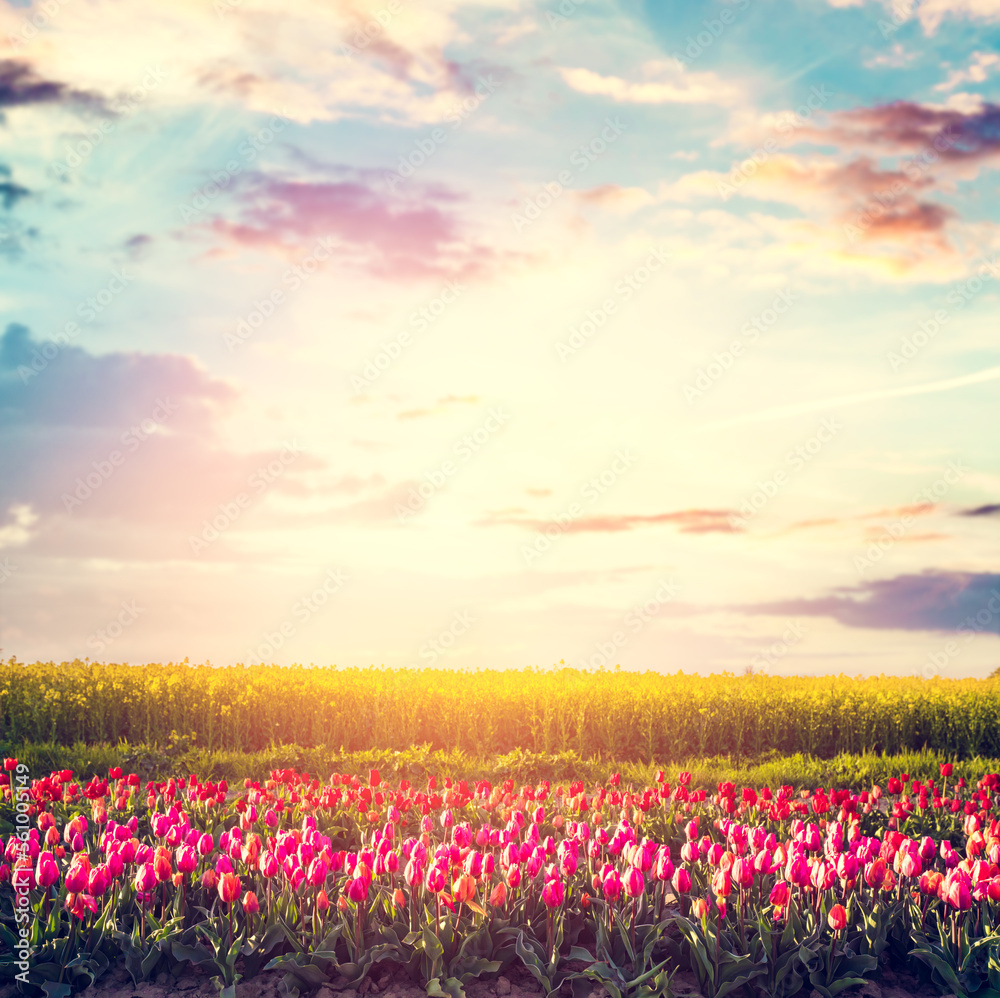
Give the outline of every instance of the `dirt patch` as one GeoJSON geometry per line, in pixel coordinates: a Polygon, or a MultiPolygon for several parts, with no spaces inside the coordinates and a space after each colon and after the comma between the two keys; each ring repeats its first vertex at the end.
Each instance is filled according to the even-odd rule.
{"type": "MultiPolygon", "coordinates": [[[[168,974],[161,974],[154,980],[135,986],[124,966],[111,969],[101,980],[79,994],[78,998],[170,998],[177,995],[186,998],[217,998],[218,989],[200,968],[186,968],[183,976],[176,978],[168,974]]],[[[341,979],[322,986],[312,994],[315,998],[427,998],[424,988],[410,979],[401,967],[384,970],[354,986],[341,979]]],[[[502,975],[475,980],[465,987],[468,998],[537,998],[545,992],[529,972],[519,965],[511,965],[502,975]]],[[[939,998],[936,990],[920,983],[917,978],[885,969],[877,980],[866,980],[856,988],[847,989],[843,994],[850,998],[939,998]]],[[[279,985],[284,975],[278,971],[266,971],[236,985],[237,998],[280,998],[279,985]]],[[[701,995],[694,973],[682,970],[673,977],[672,989],[677,998],[694,998],[701,995]]],[[[13,986],[0,986],[0,998],[17,998],[18,993],[13,986]]],[[[588,998],[607,998],[607,991],[595,985],[588,998]]],[[[803,989],[799,994],[804,998],[821,998],[815,990],[803,989]]],[[[572,994],[567,982],[561,990],[567,995],[572,994]]]]}

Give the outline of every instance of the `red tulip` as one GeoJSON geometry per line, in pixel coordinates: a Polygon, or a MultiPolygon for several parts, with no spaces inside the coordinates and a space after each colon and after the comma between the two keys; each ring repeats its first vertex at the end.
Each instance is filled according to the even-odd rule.
{"type": "Polygon", "coordinates": [[[157,846],[153,861],[153,865],[154,873],[158,882],[164,883],[172,878],[173,872],[170,853],[164,846],[157,846]]]}
{"type": "Polygon", "coordinates": [[[198,860],[195,849],[189,845],[179,846],[175,853],[177,870],[182,873],[191,873],[196,869],[198,860]]]}
{"type": "Polygon", "coordinates": [[[35,871],[35,878],[36,882],[39,887],[46,888],[52,885],[59,879],[59,871],[54,856],[48,852],[41,852],[38,856],[35,871]]]}
{"type": "Polygon", "coordinates": [[[347,896],[354,902],[360,902],[365,900],[368,896],[370,885],[370,881],[367,877],[359,876],[349,880],[346,889],[347,896]]]}
{"type": "Polygon", "coordinates": [[[92,869],[88,881],[88,893],[95,896],[103,895],[108,889],[113,879],[108,865],[104,864],[99,864],[92,869]]]}
{"type": "Polygon", "coordinates": [[[645,887],[645,879],[641,871],[635,866],[631,866],[624,879],[624,890],[627,896],[637,898],[643,894],[645,887]]]}
{"type": "Polygon", "coordinates": [[[70,893],[77,893],[87,890],[90,868],[89,860],[85,854],[81,854],[71,865],[65,876],[65,888],[70,893]]]}
{"type": "Polygon", "coordinates": [[[157,882],[156,877],[152,863],[143,863],[137,870],[134,880],[134,886],[136,891],[144,894],[153,890],[157,882]]]}
{"type": "Polygon", "coordinates": [[[248,891],[244,894],[242,902],[244,910],[251,915],[256,914],[259,910],[259,902],[256,894],[250,891],[248,891]]]}
{"type": "Polygon", "coordinates": [[[610,902],[615,901],[620,895],[624,886],[616,870],[612,870],[604,879],[602,883],[602,889],[606,899],[610,902]]]}
{"type": "Polygon", "coordinates": [[[747,858],[741,857],[734,861],[731,872],[733,879],[740,888],[748,888],[752,886],[755,872],[753,862],[747,858]]]}
{"type": "Polygon", "coordinates": [[[564,888],[561,880],[557,879],[551,879],[545,883],[542,892],[542,899],[547,906],[551,908],[557,907],[563,903],[564,897],[564,888]]]}
{"type": "Polygon", "coordinates": [[[235,873],[225,872],[219,877],[217,889],[220,900],[225,903],[233,903],[239,898],[242,885],[240,879],[235,873]]]}
{"type": "Polygon", "coordinates": [[[956,877],[949,883],[945,882],[942,886],[945,892],[944,899],[950,906],[959,911],[965,911],[970,909],[972,905],[971,892],[969,886],[963,878],[956,877]]]}
{"type": "Polygon", "coordinates": [[[828,923],[831,929],[835,931],[839,931],[845,928],[847,923],[847,913],[845,908],[839,904],[833,905],[828,914],[828,923]]]}
{"type": "Polygon", "coordinates": [[[713,876],[712,881],[712,888],[717,898],[726,898],[731,892],[732,888],[730,871],[720,867],[713,876]]]}
{"type": "Polygon", "coordinates": [[[68,893],[64,905],[65,909],[74,917],[82,919],[86,917],[87,912],[96,913],[98,908],[95,898],[85,893],[68,893]]]}
{"type": "Polygon", "coordinates": [[[769,899],[771,904],[782,908],[786,906],[789,902],[791,894],[791,889],[788,882],[779,880],[775,884],[770,893],[769,899]]]}
{"type": "Polygon", "coordinates": [[[887,869],[885,861],[881,858],[876,858],[864,868],[864,878],[867,885],[874,889],[880,888],[884,882],[887,869]]]}
{"type": "Polygon", "coordinates": [[[678,867],[675,871],[671,881],[672,888],[675,895],[687,894],[691,888],[691,880],[690,873],[685,867],[678,867]]]}
{"type": "Polygon", "coordinates": [[[461,903],[469,901],[475,896],[476,889],[475,880],[469,873],[462,873],[454,882],[452,886],[452,893],[455,900],[461,903]]]}
{"type": "Polygon", "coordinates": [[[505,904],[507,897],[507,887],[501,880],[494,888],[489,897],[489,904],[493,907],[501,907],[505,904]]]}
{"type": "Polygon", "coordinates": [[[899,873],[904,876],[909,877],[919,877],[922,871],[922,861],[918,852],[906,851],[900,860],[899,865],[899,873]]]}

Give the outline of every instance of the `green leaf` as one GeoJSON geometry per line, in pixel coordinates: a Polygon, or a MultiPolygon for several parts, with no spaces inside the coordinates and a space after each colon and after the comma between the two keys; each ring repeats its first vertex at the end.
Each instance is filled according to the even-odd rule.
{"type": "Polygon", "coordinates": [[[203,944],[199,943],[192,946],[178,941],[173,941],[171,948],[172,957],[178,962],[189,962],[196,965],[211,961],[214,955],[203,944]]]}
{"type": "Polygon", "coordinates": [[[430,998],[466,998],[465,992],[461,982],[456,977],[447,977],[443,983],[436,977],[428,981],[425,989],[430,998]]]}
{"type": "Polygon", "coordinates": [[[40,986],[49,998],[68,998],[72,993],[72,987],[67,983],[55,981],[44,981],[40,986]]]}

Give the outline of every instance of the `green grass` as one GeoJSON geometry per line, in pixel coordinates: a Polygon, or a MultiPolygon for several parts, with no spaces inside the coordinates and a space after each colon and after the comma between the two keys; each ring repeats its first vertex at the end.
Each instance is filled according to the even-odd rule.
{"type": "Polygon", "coordinates": [[[554,755],[521,751],[487,757],[475,757],[458,750],[445,751],[422,747],[406,751],[380,750],[345,753],[323,746],[311,747],[285,745],[254,752],[202,749],[182,738],[165,746],[119,744],[73,745],[0,743],[0,755],[15,756],[28,765],[33,778],[42,777],[54,769],[72,769],[77,776],[105,775],[111,765],[138,772],[145,780],[195,772],[202,778],[235,782],[245,778],[266,779],[272,769],[295,768],[324,780],[333,772],[363,773],[377,768],[385,779],[424,783],[430,775],[470,780],[487,779],[494,783],[510,778],[520,783],[547,779],[555,783],[579,779],[590,785],[605,782],[612,772],[621,772],[623,784],[645,785],[654,782],[657,769],[665,768],[668,781],[674,784],[678,772],[686,770],[692,773],[691,786],[712,790],[723,780],[756,787],[790,785],[798,789],[814,789],[818,786],[863,789],[906,771],[913,778],[939,777],[941,762],[954,762],[954,780],[963,775],[971,783],[987,772],[1000,772],[1000,760],[980,757],[959,761],[931,751],[887,755],[843,753],[827,760],[801,754],[787,755],[772,753],[752,759],[717,756],[690,759],[672,765],[580,757],[572,751],[554,755]]]}

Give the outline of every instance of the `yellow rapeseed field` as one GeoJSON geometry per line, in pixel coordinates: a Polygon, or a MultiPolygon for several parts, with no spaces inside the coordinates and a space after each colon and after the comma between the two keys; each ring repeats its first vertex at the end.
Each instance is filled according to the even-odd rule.
{"type": "Polygon", "coordinates": [[[577,751],[581,756],[623,759],[677,759],[716,754],[751,756],[770,750],[830,756],[839,752],[904,751],[926,747],[963,756],[1000,756],[1000,681],[827,677],[809,678],[715,675],[708,677],[615,671],[585,672],[572,669],[462,672],[435,670],[352,669],[257,666],[229,668],[182,664],[23,663],[11,661],[0,664],[0,716],[5,741],[50,741],[60,744],[128,741],[164,744],[172,732],[193,733],[202,748],[254,751],[278,744],[323,745],[357,751],[372,748],[403,750],[419,744],[482,755],[522,748],[537,752],[577,751]]]}

